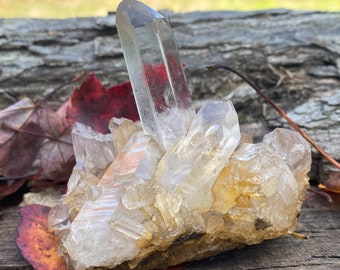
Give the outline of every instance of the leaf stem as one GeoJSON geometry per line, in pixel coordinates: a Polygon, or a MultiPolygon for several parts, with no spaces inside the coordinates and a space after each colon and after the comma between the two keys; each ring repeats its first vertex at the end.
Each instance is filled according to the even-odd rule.
{"type": "Polygon", "coordinates": [[[323,156],[332,164],[336,167],[340,169],[340,163],[339,163],[328,154],[313,140],[291,119],[289,118],[285,112],[265,95],[256,85],[246,78],[246,77],[236,70],[228,66],[224,65],[216,65],[212,66],[207,66],[208,72],[211,72],[218,69],[223,69],[231,72],[235,74],[241,78],[251,86],[259,95],[277,111],[295,130],[304,138],[323,156]]]}
{"type": "Polygon", "coordinates": [[[331,196],[327,193],[321,190],[316,190],[309,188],[306,190],[308,191],[315,194],[320,195],[327,199],[327,200],[329,203],[333,203],[333,200],[331,196]]]}
{"type": "Polygon", "coordinates": [[[15,132],[22,133],[38,137],[51,140],[52,141],[56,141],[71,145],[71,143],[66,141],[64,141],[59,138],[55,138],[45,133],[38,133],[26,130],[22,130],[22,129],[15,128],[11,126],[6,123],[3,123],[1,126],[2,129],[7,129],[11,130],[15,132]]]}
{"type": "Polygon", "coordinates": [[[33,175],[22,175],[20,176],[10,176],[6,177],[2,176],[0,178],[0,182],[4,181],[15,180],[19,180],[30,177],[31,176],[33,175]]]}
{"type": "Polygon", "coordinates": [[[292,236],[295,238],[299,239],[300,240],[305,240],[309,239],[309,236],[308,235],[300,234],[302,233],[292,232],[291,235],[292,236]]]}

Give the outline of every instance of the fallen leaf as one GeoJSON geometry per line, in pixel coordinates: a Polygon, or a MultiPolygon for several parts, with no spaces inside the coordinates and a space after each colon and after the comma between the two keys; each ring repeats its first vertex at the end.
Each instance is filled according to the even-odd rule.
{"type": "Polygon", "coordinates": [[[8,107],[0,112],[0,128],[1,126],[0,135],[0,145],[2,145],[8,141],[14,134],[15,132],[11,130],[7,129],[2,129],[2,125],[10,125],[17,129],[21,127],[31,116],[35,109],[35,104],[28,98],[24,98],[8,107]]]}
{"type": "Polygon", "coordinates": [[[64,259],[56,252],[60,241],[59,237],[52,232],[48,227],[48,215],[51,209],[50,207],[34,204],[32,205],[25,206],[20,209],[21,218],[21,222],[18,227],[18,235],[16,239],[16,242],[24,257],[33,267],[36,270],[68,270],[64,259]]]}
{"type": "Polygon", "coordinates": [[[18,132],[12,137],[8,146],[7,155],[4,157],[2,165],[2,172],[4,177],[13,177],[24,176],[28,172],[37,156],[40,148],[43,141],[42,137],[33,134],[42,134],[42,130],[40,126],[34,121],[28,121],[20,130],[20,132],[18,132]]]}
{"type": "Polygon", "coordinates": [[[336,193],[340,193],[340,172],[336,172],[332,174],[327,180],[322,183],[320,183],[318,187],[326,191],[328,191],[336,193]]]}
{"type": "Polygon", "coordinates": [[[2,169],[2,173],[4,177],[14,177],[24,175],[31,166],[38,152],[43,139],[32,134],[41,134],[41,131],[36,114],[36,105],[29,99],[24,97],[24,99],[8,107],[0,112],[0,166],[2,169]],[[18,132],[19,130],[23,132],[18,132]]]}
{"type": "Polygon", "coordinates": [[[104,134],[109,132],[108,125],[112,117],[118,117],[116,118],[124,117],[134,121],[139,119],[138,113],[134,97],[132,92],[132,88],[129,82],[106,89],[92,72],[82,84],[80,87],[75,89],[71,97],[71,104],[67,110],[67,117],[74,120],[90,126],[95,130],[104,134]]]}
{"type": "Polygon", "coordinates": [[[63,87],[79,80],[82,76],[82,73],[68,82],[64,83],[56,88],[48,95],[41,100],[34,102],[28,98],[24,98],[0,112],[0,170],[1,174],[0,181],[0,199],[16,191],[28,180],[53,180],[49,183],[57,183],[68,180],[75,163],[71,135],[71,127],[73,123],[66,119],[66,109],[70,103],[66,102],[56,111],[50,107],[47,100],[50,96],[63,87]]]}
{"type": "Polygon", "coordinates": [[[66,181],[69,177],[75,164],[75,160],[71,135],[72,125],[66,118],[66,109],[69,105],[68,101],[61,105],[57,111],[55,111],[50,107],[45,109],[40,116],[40,119],[47,119],[43,121],[44,125],[42,125],[43,131],[46,137],[45,141],[39,151],[41,163],[41,169],[39,176],[40,179],[49,179],[62,181],[66,181]]]}
{"type": "Polygon", "coordinates": [[[43,137],[39,136],[43,133],[37,113],[41,108],[35,104],[28,98],[24,98],[0,112],[0,165],[2,176],[2,182],[0,186],[0,199],[1,199],[17,191],[26,182],[28,172],[31,172],[32,165],[36,158],[43,141],[43,137]]]}

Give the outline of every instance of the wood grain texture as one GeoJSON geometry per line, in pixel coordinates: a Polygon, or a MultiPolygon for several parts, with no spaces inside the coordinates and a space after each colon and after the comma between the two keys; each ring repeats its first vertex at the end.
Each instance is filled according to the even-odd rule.
{"type": "Polygon", "coordinates": [[[15,239],[17,235],[17,227],[19,223],[19,208],[15,206],[13,207],[7,207],[1,210],[0,223],[0,270],[18,269],[23,270],[29,269],[33,269],[24,259],[21,254],[17,249],[15,239]]]}
{"type": "MultiPolygon", "coordinates": [[[[262,101],[260,97],[235,75],[222,71],[218,71],[210,74],[206,73],[206,66],[216,64],[227,64],[237,69],[262,88],[268,96],[285,110],[292,113],[295,120],[333,157],[340,160],[340,113],[338,109],[340,102],[340,13],[329,13],[313,11],[268,10],[252,12],[197,12],[180,14],[168,12],[164,13],[173,27],[195,103],[197,107],[207,98],[232,99],[238,112],[242,130],[251,133],[258,140],[273,127],[285,125],[278,113],[262,101]]],[[[26,19],[0,19],[0,108],[7,106],[25,94],[37,100],[62,83],[69,80],[82,71],[93,72],[108,86],[123,82],[128,79],[115,24],[115,14],[100,18],[81,18],[61,20],[26,19]]],[[[54,97],[54,102],[62,102],[72,91],[74,86],[69,86],[54,97]]],[[[315,171],[325,167],[318,166],[315,171]]]]}
{"type": "MultiPolygon", "coordinates": [[[[212,258],[200,261],[188,263],[184,269],[187,270],[212,270],[235,269],[268,269],[317,270],[340,269],[340,196],[333,196],[334,201],[331,205],[321,196],[308,194],[307,200],[304,204],[301,214],[297,232],[310,236],[308,240],[301,240],[288,236],[277,239],[265,241],[260,244],[226,252],[212,258]]],[[[32,269],[29,265],[22,257],[16,246],[15,241],[19,221],[18,206],[3,208],[0,220],[0,270],[21,270],[32,269]]]]}

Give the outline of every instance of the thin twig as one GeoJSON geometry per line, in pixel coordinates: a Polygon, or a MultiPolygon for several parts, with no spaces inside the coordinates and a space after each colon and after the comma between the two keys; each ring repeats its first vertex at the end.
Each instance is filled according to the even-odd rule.
{"type": "Polygon", "coordinates": [[[291,235],[292,236],[295,238],[299,239],[300,240],[305,240],[309,239],[309,236],[308,235],[300,234],[302,233],[292,232],[291,235]]]}
{"type": "Polygon", "coordinates": [[[26,178],[28,178],[34,175],[35,174],[25,174],[27,175],[15,176],[10,176],[6,177],[2,176],[0,178],[0,182],[3,181],[16,180],[20,180],[26,178]]]}
{"type": "Polygon", "coordinates": [[[329,203],[333,203],[333,200],[331,196],[327,193],[321,190],[315,190],[310,188],[306,190],[308,191],[315,194],[322,196],[327,199],[327,200],[329,203]]]}
{"type": "Polygon", "coordinates": [[[223,69],[231,72],[237,75],[250,85],[255,91],[281,115],[297,132],[301,134],[301,136],[307,140],[318,152],[322,155],[332,164],[336,167],[340,169],[340,163],[339,163],[328,154],[299,127],[293,120],[289,118],[285,112],[265,95],[256,85],[249,80],[243,75],[234,69],[228,66],[224,65],[216,65],[212,66],[207,66],[208,72],[211,72],[218,69],[223,69]]]}

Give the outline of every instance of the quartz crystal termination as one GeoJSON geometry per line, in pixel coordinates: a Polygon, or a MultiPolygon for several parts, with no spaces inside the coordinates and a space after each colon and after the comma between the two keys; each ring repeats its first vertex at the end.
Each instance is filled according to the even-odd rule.
{"type": "Polygon", "coordinates": [[[116,22],[119,36],[123,49],[124,55],[139,113],[143,128],[145,132],[153,136],[163,150],[169,149],[173,144],[173,142],[184,136],[191,120],[195,114],[179,55],[174,37],[173,32],[170,26],[163,16],[144,4],[134,0],[123,0],[117,8],[116,22]]]}

